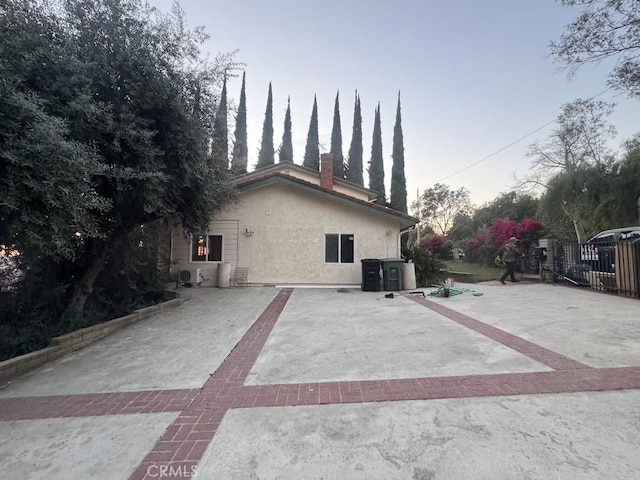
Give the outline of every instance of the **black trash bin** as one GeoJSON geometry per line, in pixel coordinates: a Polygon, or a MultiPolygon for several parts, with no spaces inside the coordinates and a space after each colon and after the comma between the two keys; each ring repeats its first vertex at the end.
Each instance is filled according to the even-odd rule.
{"type": "Polygon", "coordinates": [[[403,289],[403,267],[404,263],[403,259],[394,258],[382,259],[383,279],[384,291],[399,291],[403,289]]]}
{"type": "Polygon", "coordinates": [[[381,260],[377,259],[362,259],[362,284],[361,286],[363,291],[373,291],[375,292],[380,291],[380,276],[381,260]]]}

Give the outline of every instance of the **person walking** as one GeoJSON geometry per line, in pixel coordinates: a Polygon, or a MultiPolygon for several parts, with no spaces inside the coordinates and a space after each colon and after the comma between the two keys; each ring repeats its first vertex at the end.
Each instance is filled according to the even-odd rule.
{"type": "Polygon", "coordinates": [[[519,280],[515,278],[515,272],[518,262],[522,256],[522,253],[517,244],[519,240],[515,237],[511,237],[508,243],[500,250],[499,255],[505,264],[505,271],[500,279],[501,284],[505,284],[506,276],[510,276],[511,282],[518,282],[519,280]]]}

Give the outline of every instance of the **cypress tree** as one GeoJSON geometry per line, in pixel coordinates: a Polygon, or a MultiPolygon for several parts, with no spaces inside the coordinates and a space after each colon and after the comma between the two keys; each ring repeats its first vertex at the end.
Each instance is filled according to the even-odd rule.
{"type": "Polygon", "coordinates": [[[380,105],[379,102],[375,112],[371,159],[369,163],[368,174],[369,172],[369,188],[377,192],[378,196],[374,202],[380,205],[386,205],[385,189],[384,182],[384,175],[383,154],[381,128],[380,113],[380,105]]]}
{"type": "Polygon", "coordinates": [[[319,170],[319,158],[320,154],[319,149],[318,116],[317,107],[317,100],[314,94],[314,101],[307,139],[305,154],[303,162],[303,166],[315,170],[319,170]]]}
{"type": "Polygon", "coordinates": [[[400,93],[399,91],[395,124],[394,129],[392,159],[393,159],[390,198],[390,207],[402,212],[407,213],[407,200],[406,181],[404,167],[404,154],[403,135],[401,121],[401,112],[400,93]]]}
{"type": "Polygon", "coordinates": [[[360,99],[356,91],[355,99],[352,137],[349,152],[347,179],[348,180],[359,185],[364,186],[363,175],[363,150],[362,127],[362,121],[360,99]]]}
{"type": "Polygon", "coordinates": [[[259,152],[256,168],[262,168],[274,164],[273,126],[272,97],[272,87],[270,82],[269,85],[267,104],[263,126],[263,131],[260,151],[259,152]]]}
{"type": "Polygon", "coordinates": [[[216,165],[223,166],[226,170],[229,166],[228,151],[228,136],[227,113],[227,100],[226,77],[225,76],[219,104],[214,121],[212,139],[212,158],[216,165]]]}
{"type": "Polygon", "coordinates": [[[279,150],[279,162],[289,162],[293,163],[293,151],[292,140],[291,121],[290,98],[288,98],[288,103],[284,123],[284,130],[282,139],[282,143],[279,150]]]}
{"type": "Polygon", "coordinates": [[[245,80],[245,73],[243,72],[242,84],[239,104],[234,135],[234,144],[232,153],[231,170],[234,174],[242,174],[247,172],[248,154],[247,131],[247,114],[246,103],[245,80]]]}
{"type": "Polygon", "coordinates": [[[332,132],[331,141],[331,149],[330,151],[333,156],[333,176],[340,178],[344,178],[344,163],[342,147],[341,122],[339,108],[339,92],[337,92],[335,101],[332,132]]]}

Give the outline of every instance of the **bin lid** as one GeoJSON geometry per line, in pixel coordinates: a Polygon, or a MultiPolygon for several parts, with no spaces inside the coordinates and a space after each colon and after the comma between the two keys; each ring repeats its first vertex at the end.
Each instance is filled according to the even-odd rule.
{"type": "Polygon", "coordinates": [[[379,259],[375,259],[371,258],[369,259],[362,259],[361,262],[381,262],[381,260],[379,259]]]}
{"type": "Polygon", "coordinates": [[[404,263],[404,259],[400,258],[384,258],[386,259],[382,259],[380,260],[384,263],[389,262],[399,262],[404,263]]]}

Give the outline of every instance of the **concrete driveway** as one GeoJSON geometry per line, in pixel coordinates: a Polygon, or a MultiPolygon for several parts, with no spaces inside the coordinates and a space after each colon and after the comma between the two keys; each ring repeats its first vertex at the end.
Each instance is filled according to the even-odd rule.
{"type": "Polygon", "coordinates": [[[396,295],[392,300],[379,293],[355,290],[252,288],[183,290],[193,298],[176,309],[162,313],[18,379],[0,393],[0,462],[3,478],[56,479],[422,479],[638,479],[640,465],[640,302],[568,287],[526,283],[504,285],[497,283],[457,286],[473,290],[448,298],[396,295]]]}

